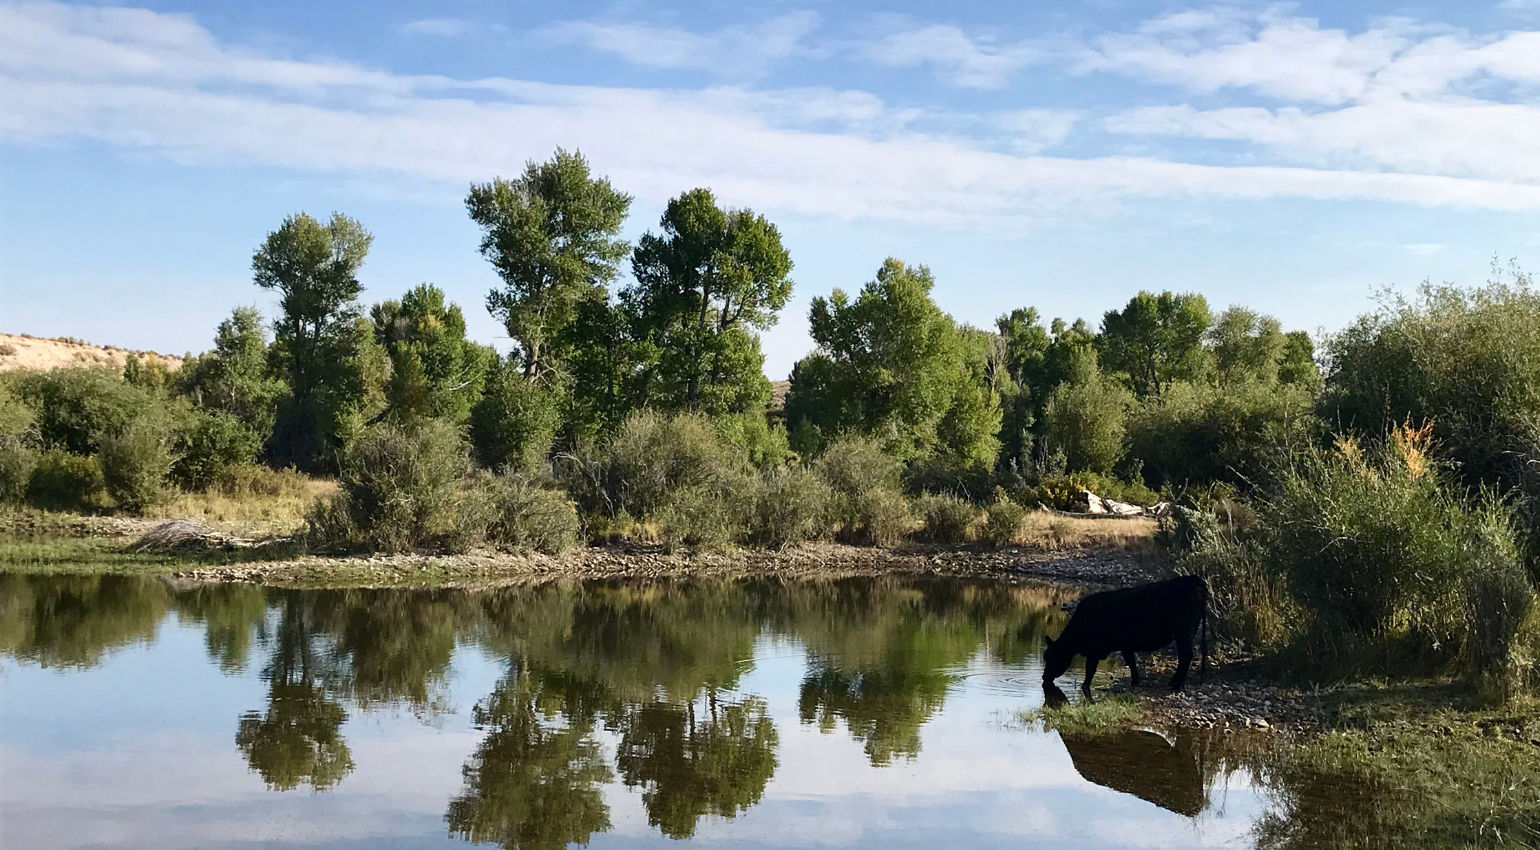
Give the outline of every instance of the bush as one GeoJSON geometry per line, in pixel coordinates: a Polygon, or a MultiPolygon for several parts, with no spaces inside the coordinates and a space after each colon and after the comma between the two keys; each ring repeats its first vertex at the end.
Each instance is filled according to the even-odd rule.
{"type": "Polygon", "coordinates": [[[659,531],[667,544],[719,549],[740,535],[752,506],[752,479],[745,475],[726,477],[714,483],[673,491],[658,515],[659,531]]]}
{"type": "Polygon", "coordinates": [[[909,532],[912,521],[911,507],[907,499],[898,491],[882,487],[864,492],[854,499],[848,522],[842,528],[842,535],[848,542],[883,547],[891,547],[900,543],[909,532]]]}
{"type": "Polygon", "coordinates": [[[1129,455],[1140,462],[1144,479],[1160,486],[1222,481],[1247,487],[1264,484],[1275,459],[1290,447],[1313,443],[1320,424],[1313,411],[1314,399],[1311,385],[1247,381],[1219,386],[1178,383],[1169,387],[1162,395],[1135,408],[1128,419],[1129,455]]]}
{"type": "Polygon", "coordinates": [[[164,406],[164,402],[148,392],[125,382],[117,370],[102,368],[67,368],[25,374],[15,385],[17,394],[35,414],[37,438],[44,449],[61,449],[77,455],[94,454],[100,437],[117,435],[132,422],[153,409],[164,406]]]}
{"type": "Polygon", "coordinates": [[[1214,513],[1190,507],[1173,506],[1170,514],[1162,519],[1158,540],[1170,549],[1174,562],[1174,572],[1179,575],[1197,575],[1205,580],[1211,592],[1210,611],[1214,632],[1221,637],[1255,648],[1275,645],[1286,637],[1285,623],[1290,610],[1280,582],[1264,565],[1258,548],[1253,542],[1228,535],[1214,513]]]}
{"type": "Polygon", "coordinates": [[[235,467],[251,464],[261,449],[261,438],[234,416],[223,411],[196,411],[177,434],[177,461],[173,469],[173,478],[181,487],[192,490],[203,490],[219,482],[235,467]]]}
{"type": "Polygon", "coordinates": [[[614,519],[625,515],[644,522],[655,519],[677,494],[699,489],[725,493],[736,486],[746,467],[742,454],[723,440],[709,418],[695,414],[666,415],[643,410],[628,417],[604,445],[559,459],[558,474],[581,510],[587,515],[614,519]]]}
{"type": "Polygon", "coordinates": [[[561,554],[576,545],[580,530],[576,507],[561,492],[542,486],[530,477],[509,471],[501,474],[483,476],[478,480],[479,489],[486,499],[488,509],[485,536],[491,543],[513,550],[534,550],[551,554],[561,554]]]}
{"type": "Polygon", "coordinates": [[[1487,563],[1518,563],[1518,547],[1505,508],[1486,496],[1468,503],[1458,489],[1444,484],[1430,458],[1430,430],[1399,428],[1384,445],[1369,453],[1350,440],[1340,441],[1336,450],[1308,450],[1296,455],[1281,472],[1278,490],[1261,503],[1259,527],[1269,568],[1285,581],[1292,596],[1306,613],[1316,646],[1338,654],[1360,640],[1376,643],[1405,637],[1417,649],[1432,650],[1458,646],[1465,626],[1463,580],[1476,554],[1487,563]]]}
{"type": "Polygon", "coordinates": [[[847,542],[883,546],[896,545],[907,534],[911,520],[910,507],[901,490],[902,463],[876,441],[866,437],[847,435],[835,440],[817,461],[814,470],[831,490],[830,515],[839,528],[840,537],[847,542]]]}
{"type": "Polygon", "coordinates": [[[22,501],[27,494],[28,485],[37,463],[37,453],[18,436],[0,433],[0,504],[22,501]]]}
{"type": "Polygon", "coordinates": [[[1530,661],[1518,647],[1519,633],[1533,605],[1535,595],[1523,570],[1511,559],[1501,554],[1502,541],[1493,541],[1491,554],[1498,555],[1491,563],[1481,563],[1465,577],[1464,588],[1467,637],[1465,652],[1468,675],[1477,688],[1497,702],[1506,703],[1525,687],[1530,661]]]}
{"type": "Polygon", "coordinates": [[[922,532],[925,539],[931,542],[955,545],[966,543],[979,516],[979,508],[971,502],[951,495],[941,494],[925,494],[915,500],[915,507],[925,523],[922,532]]]}
{"type": "Polygon", "coordinates": [[[1007,497],[1002,489],[997,489],[996,498],[986,509],[986,514],[981,536],[986,543],[995,548],[1002,548],[1014,543],[1026,514],[1025,508],[1007,497]]]}
{"type": "Polygon", "coordinates": [[[29,503],[41,509],[64,511],[86,511],[99,510],[105,506],[107,497],[100,461],[94,456],[81,456],[59,449],[51,449],[42,454],[33,470],[28,483],[26,496],[29,503]]]}
{"type": "Polygon", "coordinates": [[[361,546],[375,551],[396,552],[420,547],[454,530],[456,485],[467,469],[466,451],[456,429],[438,420],[427,420],[409,429],[390,424],[374,425],[349,446],[343,457],[339,479],[341,489],[334,499],[317,504],[308,518],[311,540],[330,546],[361,546]]]}
{"type": "Polygon", "coordinates": [[[178,459],[172,448],[172,435],[168,424],[152,413],[130,423],[117,433],[98,437],[100,464],[107,491],[121,509],[141,513],[145,508],[165,503],[174,496],[175,490],[170,481],[170,474],[178,459]]]}
{"type": "Polygon", "coordinates": [[[822,537],[827,533],[832,490],[816,475],[803,467],[769,470],[760,475],[753,496],[753,505],[748,519],[747,540],[754,545],[775,549],[780,549],[792,544],[822,537]]]}
{"type": "Polygon", "coordinates": [[[471,440],[478,463],[489,469],[512,469],[524,472],[537,472],[544,463],[562,419],[562,394],[560,388],[533,382],[524,376],[515,362],[505,359],[497,362],[488,373],[484,393],[472,409],[470,419],[471,440]]]}

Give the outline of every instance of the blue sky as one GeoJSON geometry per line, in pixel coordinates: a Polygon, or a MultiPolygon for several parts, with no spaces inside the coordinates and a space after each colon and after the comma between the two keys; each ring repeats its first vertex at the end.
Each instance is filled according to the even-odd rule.
{"type": "Polygon", "coordinates": [[[668,196],[708,185],[728,204],[762,211],[781,226],[796,263],[794,301],[765,338],[766,372],[779,378],[807,348],[806,299],[835,287],[858,288],[888,255],[933,267],[939,301],[960,319],[984,326],[1012,307],[1035,304],[1045,315],[1093,319],[1142,288],[1202,291],[1217,308],[1240,302],[1275,314],[1292,328],[1333,330],[1369,307],[1376,287],[1433,281],[1482,282],[1494,256],[1533,267],[1540,242],[1540,1],[1187,5],[1152,2],[826,3],[159,2],[105,6],[0,2],[0,329],[174,352],[207,348],[214,324],[237,303],[271,304],[249,281],[252,248],[291,211],[346,211],[377,236],[363,275],[372,302],[431,280],[464,305],[475,337],[506,347],[505,336],[481,305],[496,282],[461,206],[468,183],[511,174],[560,145],[580,149],[636,201],[627,231],[633,238],[654,225],[668,196]]]}

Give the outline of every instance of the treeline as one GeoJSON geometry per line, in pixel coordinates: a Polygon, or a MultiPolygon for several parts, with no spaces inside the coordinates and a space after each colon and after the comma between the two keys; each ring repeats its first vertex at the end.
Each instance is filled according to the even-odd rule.
{"type": "Polygon", "coordinates": [[[254,283],[280,298],[270,330],[253,308],[238,308],[216,331],[215,347],[175,373],[132,359],[121,376],[86,369],[11,376],[0,385],[0,498],[60,509],[141,511],[176,492],[216,486],[256,464],[340,476],[345,494],[312,517],[317,536],[385,549],[470,540],[498,527],[510,542],[568,540],[580,524],[590,537],[649,533],[691,543],[734,540],[772,545],[836,532],[855,541],[891,542],[928,517],[931,537],[953,541],[983,533],[1008,541],[1017,504],[1062,503],[1080,486],[1125,499],[1152,501],[1152,488],[1224,482],[1247,486],[1263,474],[1269,447],[1309,437],[1319,380],[1309,337],[1240,307],[1214,315],[1201,295],[1143,292],[1092,329],[1085,321],[1044,323],[1033,308],[1014,309],[988,331],[957,322],[934,303],[930,270],[889,259],[854,297],[840,290],[813,300],[810,318],[817,350],[796,365],[783,409],[773,409],[757,332],[774,325],[792,292],[791,260],[775,224],[749,210],[726,209],[704,188],[670,200],[658,226],[632,246],[618,238],[632,202],[574,153],[560,152],[516,178],[473,186],[465,203],[484,235],[479,249],[503,280],[486,301],[514,344],[508,356],[466,338],[464,312],[431,283],[365,309],[358,275],[373,239],[360,223],[337,213],[326,222],[297,213],[268,235],[253,256],[254,283]],[[990,527],[964,503],[1000,505],[990,527]],[[525,529],[508,512],[541,514],[539,528],[525,529]],[[631,281],[612,287],[628,259],[631,281]]]}

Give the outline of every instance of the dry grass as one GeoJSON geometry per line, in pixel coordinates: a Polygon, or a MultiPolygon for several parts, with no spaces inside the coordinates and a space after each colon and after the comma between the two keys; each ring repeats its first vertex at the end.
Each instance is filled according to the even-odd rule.
{"type": "Polygon", "coordinates": [[[217,529],[246,536],[288,535],[304,525],[306,511],[318,498],[330,496],[338,490],[335,480],[314,478],[293,470],[275,471],[250,466],[203,492],[183,494],[169,503],[155,508],[148,516],[163,519],[195,519],[217,529]]]}
{"type": "Polygon", "coordinates": [[[1154,548],[1158,522],[1150,518],[1108,519],[1087,519],[1064,516],[1043,511],[1028,512],[1022,523],[1016,538],[1020,544],[1049,550],[1088,549],[1144,550],[1154,548]]]}

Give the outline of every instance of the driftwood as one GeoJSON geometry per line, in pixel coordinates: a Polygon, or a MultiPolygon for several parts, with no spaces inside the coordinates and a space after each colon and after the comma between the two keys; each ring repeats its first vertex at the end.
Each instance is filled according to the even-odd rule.
{"type": "Polygon", "coordinates": [[[215,530],[200,522],[184,519],[175,519],[160,524],[142,536],[133,546],[134,552],[143,553],[200,551],[219,549],[229,550],[252,548],[269,541],[258,542],[237,537],[215,530]]]}
{"type": "Polygon", "coordinates": [[[1083,510],[1075,511],[1064,511],[1048,508],[1039,502],[1039,509],[1058,515],[1086,519],[1121,519],[1165,516],[1170,510],[1170,503],[1162,502],[1146,507],[1100,497],[1088,490],[1083,490],[1077,495],[1076,507],[1083,505],[1083,510]]]}

